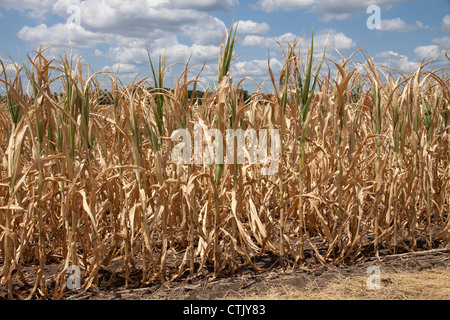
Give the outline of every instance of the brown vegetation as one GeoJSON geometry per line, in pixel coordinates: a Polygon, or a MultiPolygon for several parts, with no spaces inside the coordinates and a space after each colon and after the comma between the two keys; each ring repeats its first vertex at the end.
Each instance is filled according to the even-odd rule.
{"type": "Polygon", "coordinates": [[[100,273],[114,260],[120,264],[126,284],[137,267],[141,270],[140,284],[197,276],[208,269],[216,276],[232,273],[244,264],[259,270],[253,262],[258,255],[269,253],[278,255],[282,265],[355,263],[368,251],[396,253],[417,250],[419,237],[427,240],[425,247],[434,248],[450,242],[449,200],[450,196],[450,86],[446,70],[425,71],[425,61],[413,75],[404,75],[394,70],[375,66],[367,52],[364,63],[345,59],[337,63],[323,59],[314,71],[312,43],[307,51],[307,61],[303,64],[299,55],[300,42],[285,47],[285,65],[277,80],[269,67],[273,92],[260,92],[259,86],[248,101],[239,96],[244,81],[235,84],[229,73],[235,38],[231,29],[222,49],[217,90],[207,92],[199,99],[188,96],[188,88],[196,89],[200,76],[189,77],[189,63],[170,91],[164,90],[165,62],[163,56],[152,71],[153,77],[125,85],[114,75],[87,72],[80,59],[64,55],[58,60],[47,60],[43,49],[38,50],[12,73],[1,62],[0,78],[7,95],[0,114],[0,280],[7,286],[10,298],[16,297],[12,284],[16,279],[30,286],[24,297],[62,298],[66,290],[66,270],[70,264],[83,268],[82,291],[97,285],[100,273]],[[205,128],[280,129],[282,150],[278,174],[262,177],[259,164],[213,165],[177,165],[171,162],[172,134],[178,127],[193,130],[193,121],[201,121],[205,128]],[[106,106],[99,103],[102,98],[99,82],[102,77],[108,79],[115,103],[106,106]],[[46,286],[45,265],[52,262],[61,264],[51,289],[46,286]],[[23,275],[24,266],[39,265],[31,284],[23,275]],[[65,90],[60,97],[50,94],[50,85],[60,80],[65,90]],[[328,63],[339,70],[335,77],[324,71],[328,63]],[[28,80],[30,92],[21,87],[24,79],[28,80]]]}

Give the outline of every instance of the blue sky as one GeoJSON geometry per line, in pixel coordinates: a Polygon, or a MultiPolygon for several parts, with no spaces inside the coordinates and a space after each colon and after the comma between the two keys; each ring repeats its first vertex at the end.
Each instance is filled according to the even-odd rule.
{"type": "MultiPolygon", "coordinates": [[[[16,62],[20,62],[19,52],[22,57],[41,46],[48,47],[48,55],[52,56],[69,49],[69,39],[74,53],[83,55],[83,61],[91,65],[95,71],[116,71],[120,65],[120,79],[124,82],[131,82],[137,74],[139,79],[150,75],[150,71],[146,48],[146,43],[155,60],[163,49],[166,53],[167,65],[174,63],[185,64],[190,56],[195,64],[190,75],[195,76],[201,65],[207,62],[201,77],[208,86],[217,78],[217,60],[221,38],[235,15],[239,30],[236,53],[240,55],[233,68],[235,82],[244,77],[250,77],[259,83],[268,79],[267,62],[270,53],[272,69],[276,72],[281,69],[283,58],[282,52],[273,39],[285,43],[303,35],[301,49],[305,53],[313,27],[316,53],[322,52],[328,35],[327,56],[336,60],[340,59],[336,49],[346,58],[362,46],[379,65],[389,65],[404,72],[414,72],[423,58],[431,52],[430,58],[438,58],[430,67],[434,68],[449,67],[449,62],[443,53],[450,48],[450,0],[253,0],[249,1],[229,0],[222,1],[212,0],[132,0],[128,1],[76,0],[0,0],[0,58],[7,64],[11,63],[8,55],[16,62]],[[365,23],[372,13],[367,13],[367,7],[374,4],[380,7],[381,29],[369,29],[365,23]]],[[[172,69],[174,77],[181,68],[175,65],[172,69]]],[[[248,81],[247,87],[251,90],[255,87],[248,81]]],[[[172,75],[167,74],[168,86],[172,75]]],[[[358,55],[354,59],[363,59],[358,55]]]]}

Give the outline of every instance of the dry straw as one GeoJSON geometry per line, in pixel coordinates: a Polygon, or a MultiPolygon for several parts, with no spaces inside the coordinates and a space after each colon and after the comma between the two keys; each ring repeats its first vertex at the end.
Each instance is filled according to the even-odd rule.
{"type": "Polygon", "coordinates": [[[406,75],[392,69],[377,67],[365,51],[363,62],[343,58],[339,63],[323,59],[316,63],[313,58],[313,39],[307,50],[300,50],[300,39],[285,46],[285,62],[278,82],[268,64],[274,92],[260,92],[261,85],[247,101],[242,96],[242,80],[234,87],[231,73],[236,30],[231,27],[224,39],[219,60],[218,88],[196,96],[200,74],[191,79],[189,61],[172,90],[163,87],[166,70],[164,55],[156,68],[149,54],[151,76],[124,86],[113,74],[90,73],[79,58],[64,54],[57,60],[48,60],[42,47],[12,68],[1,60],[0,79],[4,91],[0,108],[0,282],[8,288],[9,298],[62,298],[66,291],[66,271],[70,264],[82,269],[81,292],[99,284],[99,276],[111,268],[122,273],[128,285],[137,281],[132,275],[141,270],[139,282],[143,284],[195,276],[210,270],[214,276],[229,274],[245,263],[258,270],[254,257],[266,253],[278,254],[284,265],[355,262],[373,249],[395,252],[423,249],[422,238],[429,249],[450,242],[449,200],[450,196],[449,142],[450,138],[450,88],[447,70],[428,70],[425,60],[414,74],[406,75]],[[280,129],[282,150],[278,174],[263,177],[257,164],[207,165],[172,163],[169,155],[173,144],[169,137],[178,128],[192,129],[197,121],[203,129],[280,129]],[[45,272],[46,264],[53,261],[61,266],[51,279],[45,272]],[[24,269],[30,266],[37,266],[33,280],[26,279],[24,269]],[[14,280],[27,285],[26,294],[15,291],[14,280]],[[51,94],[50,85],[60,83],[64,91],[59,94],[51,94]],[[107,93],[100,89],[101,82],[111,83],[107,93]],[[337,68],[337,74],[332,76],[327,63],[337,68]],[[305,64],[301,58],[301,52],[306,52],[305,64]],[[195,90],[189,96],[188,87],[195,90]]]}

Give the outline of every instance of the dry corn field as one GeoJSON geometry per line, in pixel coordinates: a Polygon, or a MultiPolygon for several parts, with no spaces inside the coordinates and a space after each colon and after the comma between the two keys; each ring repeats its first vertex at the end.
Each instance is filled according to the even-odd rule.
{"type": "Polygon", "coordinates": [[[42,48],[29,54],[21,64],[1,60],[0,79],[3,90],[0,117],[0,283],[8,289],[8,298],[62,298],[67,292],[67,271],[70,266],[81,267],[81,292],[97,286],[103,273],[114,265],[128,284],[138,281],[132,275],[139,271],[139,285],[199,276],[206,271],[213,277],[230,275],[244,265],[261,271],[254,261],[259,255],[274,254],[283,268],[307,265],[352,263],[381,251],[391,254],[448,246],[450,239],[450,151],[450,85],[447,70],[430,70],[429,61],[423,61],[416,73],[407,75],[386,67],[376,66],[367,51],[357,50],[363,60],[357,61],[354,56],[334,62],[313,51],[313,41],[284,44],[284,68],[275,75],[268,64],[268,83],[258,87],[245,101],[242,88],[247,80],[233,79],[232,66],[236,33],[230,30],[222,43],[216,87],[205,91],[200,97],[188,93],[203,88],[200,74],[192,72],[189,62],[168,90],[163,85],[169,69],[163,55],[157,62],[149,57],[150,76],[124,85],[115,74],[93,72],[69,52],[51,60],[42,48]],[[170,137],[177,128],[193,130],[195,121],[204,128],[255,130],[279,129],[281,147],[279,167],[275,175],[262,175],[260,163],[228,164],[174,164],[170,154],[175,144],[170,137]],[[57,274],[50,279],[43,270],[48,263],[60,264],[57,274]],[[24,267],[35,266],[32,281],[24,276],[24,267]],[[14,290],[17,281],[27,290],[19,293],[14,290]],[[55,95],[50,88],[55,85],[64,89],[55,95]]]}

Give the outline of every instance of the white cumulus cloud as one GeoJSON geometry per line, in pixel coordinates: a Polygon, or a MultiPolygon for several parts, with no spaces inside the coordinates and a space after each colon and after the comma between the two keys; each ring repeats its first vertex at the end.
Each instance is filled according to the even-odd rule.
{"type": "Polygon", "coordinates": [[[390,19],[382,19],[381,22],[381,31],[399,32],[403,32],[420,29],[429,29],[429,27],[425,25],[420,21],[416,21],[414,25],[410,25],[405,22],[401,18],[397,17],[398,18],[390,19]]]}
{"type": "Polygon", "coordinates": [[[445,15],[442,21],[442,29],[447,32],[450,32],[450,15],[446,15],[446,17],[445,15]]]}
{"type": "Polygon", "coordinates": [[[99,44],[107,42],[110,38],[110,35],[88,31],[81,27],[81,28],[70,29],[68,25],[59,23],[48,27],[46,24],[40,24],[35,27],[24,26],[18,33],[19,38],[36,46],[42,44],[45,46],[51,46],[68,48],[69,44],[69,40],[72,46],[82,48],[86,48],[93,47],[99,44]]]}
{"type": "Polygon", "coordinates": [[[234,24],[237,25],[237,32],[239,33],[253,35],[259,35],[268,33],[270,29],[270,27],[267,23],[263,22],[261,23],[255,22],[251,20],[240,20],[234,24]]]}
{"type": "Polygon", "coordinates": [[[206,11],[230,11],[231,8],[240,2],[237,0],[172,0],[171,2],[181,8],[185,8],[206,11]]]}
{"type": "Polygon", "coordinates": [[[435,38],[432,41],[432,42],[437,44],[438,45],[443,49],[449,49],[450,47],[450,36],[443,36],[445,37],[435,38]]]}
{"type": "Polygon", "coordinates": [[[388,66],[396,69],[402,72],[416,72],[419,66],[419,62],[415,61],[411,61],[407,56],[400,54],[391,50],[382,52],[374,56],[374,61],[376,65],[384,66],[388,66]]]}
{"type": "Polygon", "coordinates": [[[269,13],[280,11],[280,10],[285,11],[289,11],[298,10],[304,8],[313,4],[315,0],[259,0],[258,2],[252,5],[252,8],[262,10],[269,13]]]}
{"type": "Polygon", "coordinates": [[[50,11],[53,6],[55,2],[54,0],[40,0],[38,4],[36,0],[2,0],[0,3],[0,8],[8,10],[16,10],[29,17],[35,19],[39,20],[43,20],[46,14],[50,11]]]}
{"type": "Polygon", "coordinates": [[[388,8],[393,5],[400,3],[409,2],[414,0],[315,0],[312,9],[314,12],[318,12],[322,13],[324,20],[329,21],[334,19],[339,20],[344,20],[349,18],[353,14],[359,12],[365,12],[370,5],[378,5],[381,9],[388,8]]]}
{"type": "Polygon", "coordinates": [[[282,62],[276,58],[270,58],[270,60],[266,59],[256,60],[258,59],[247,61],[237,62],[233,67],[235,74],[242,77],[248,76],[252,77],[259,76],[269,76],[268,68],[270,62],[270,67],[272,71],[276,73],[280,72],[283,66],[282,62]]]}
{"type": "Polygon", "coordinates": [[[356,47],[356,43],[352,39],[341,32],[339,32],[334,29],[327,29],[319,32],[318,34],[314,36],[314,42],[315,48],[323,50],[328,37],[327,48],[332,50],[336,49],[341,50],[348,50],[352,49],[356,47]]]}
{"type": "MultiPolygon", "coordinates": [[[[343,50],[355,49],[356,45],[355,41],[343,33],[333,29],[324,29],[314,34],[314,52],[318,55],[322,53],[326,44],[327,51],[331,53],[334,49],[343,50]]],[[[299,37],[291,33],[286,33],[276,37],[267,37],[256,35],[248,35],[243,39],[241,44],[245,46],[252,46],[266,48],[270,49],[281,50],[279,43],[280,44],[285,47],[287,42],[291,44],[299,37]]],[[[305,47],[310,44],[311,39],[303,38],[300,46],[305,47]]]]}
{"type": "Polygon", "coordinates": [[[440,55],[439,48],[437,45],[426,45],[424,46],[419,46],[414,49],[414,52],[417,56],[421,60],[427,57],[427,59],[432,59],[437,57],[440,55]]]}
{"type": "MultiPolygon", "coordinates": [[[[75,50],[91,48],[95,56],[111,59],[113,67],[121,66],[121,73],[135,73],[142,66],[148,65],[147,45],[153,55],[165,51],[168,62],[185,62],[192,56],[191,62],[216,61],[219,51],[220,42],[226,31],[225,23],[208,12],[213,11],[228,11],[234,6],[238,4],[238,0],[199,0],[195,1],[167,0],[130,0],[126,1],[116,0],[107,1],[91,0],[42,0],[37,6],[35,0],[0,0],[0,9],[14,10],[38,20],[39,24],[23,26],[17,36],[35,48],[42,44],[46,47],[51,46],[51,51],[56,54],[60,49],[65,50],[71,45],[75,50]],[[79,28],[71,29],[67,23],[71,15],[70,5],[79,9],[79,28]],[[60,17],[62,22],[54,24],[40,22],[49,14],[60,17]],[[110,47],[101,51],[96,47],[100,45],[110,47]]],[[[268,26],[263,23],[255,25],[254,32],[263,32],[268,26]]],[[[249,27],[249,20],[242,25],[249,27]]]]}

